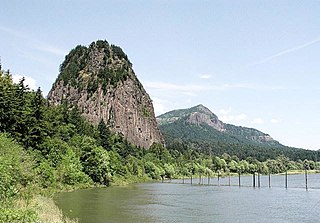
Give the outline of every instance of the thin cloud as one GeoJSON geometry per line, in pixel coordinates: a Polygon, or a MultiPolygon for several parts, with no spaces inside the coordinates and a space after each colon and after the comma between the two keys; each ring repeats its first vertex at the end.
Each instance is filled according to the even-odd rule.
{"type": "Polygon", "coordinates": [[[243,113],[239,114],[233,114],[231,108],[227,108],[229,109],[221,109],[219,112],[220,115],[222,115],[218,118],[224,122],[229,123],[233,122],[237,122],[242,121],[247,119],[247,115],[243,113]]]}
{"type": "Polygon", "coordinates": [[[161,99],[157,98],[153,98],[153,102],[154,110],[156,115],[159,115],[164,113],[166,109],[165,108],[165,101],[161,99]]]}
{"type": "MultiPolygon", "coordinates": [[[[25,79],[24,84],[28,86],[30,89],[35,90],[37,89],[36,80],[33,78],[28,76],[24,76],[25,79]]],[[[19,81],[24,77],[20,75],[14,75],[13,74],[12,79],[14,83],[19,83],[19,81]]]]}
{"type": "Polygon", "coordinates": [[[218,91],[224,91],[236,89],[256,90],[263,91],[271,91],[282,90],[287,89],[280,86],[264,86],[252,84],[242,83],[221,84],[219,85],[210,85],[202,84],[204,85],[190,84],[177,84],[165,82],[151,81],[143,81],[143,85],[147,88],[145,89],[154,90],[160,90],[171,91],[180,92],[186,95],[193,96],[195,96],[197,92],[218,91]]]}
{"type": "Polygon", "coordinates": [[[45,46],[46,45],[42,45],[44,46],[36,47],[37,50],[53,54],[59,56],[65,56],[68,52],[65,50],[55,47],[47,45],[45,46]]]}
{"type": "Polygon", "coordinates": [[[191,85],[187,84],[183,85],[176,84],[164,82],[163,82],[144,81],[144,86],[149,89],[160,90],[165,90],[178,91],[190,94],[190,93],[208,91],[220,91],[232,89],[255,89],[256,87],[249,84],[238,83],[232,84],[212,85],[214,86],[202,85],[191,85]]]}
{"type": "Polygon", "coordinates": [[[202,86],[196,85],[179,85],[170,83],[162,82],[158,82],[146,81],[144,84],[146,88],[160,90],[166,90],[181,91],[186,92],[195,91],[199,91],[203,90],[202,86]]]}
{"type": "Polygon", "coordinates": [[[266,122],[261,118],[255,118],[252,122],[252,124],[263,124],[266,122]]]}
{"type": "Polygon", "coordinates": [[[194,97],[198,95],[193,92],[183,92],[183,94],[189,96],[194,97]]]}
{"type": "Polygon", "coordinates": [[[209,79],[213,76],[211,75],[202,75],[201,74],[200,79],[209,79]]]}
{"type": "Polygon", "coordinates": [[[17,47],[15,47],[15,48],[19,54],[18,55],[24,58],[31,59],[35,61],[39,62],[43,64],[52,64],[52,61],[47,60],[45,57],[42,57],[31,51],[27,51],[17,47]]]}
{"type": "Polygon", "coordinates": [[[1,31],[12,36],[23,40],[23,42],[25,42],[35,50],[41,51],[43,52],[52,54],[58,56],[65,56],[68,52],[65,50],[51,45],[42,41],[41,41],[29,36],[26,34],[22,32],[18,31],[2,26],[0,26],[0,31],[1,31]]]}
{"type": "Polygon", "coordinates": [[[234,114],[234,115],[232,114],[224,115],[220,117],[219,118],[224,122],[230,123],[231,122],[237,122],[242,121],[246,119],[247,119],[247,115],[242,113],[243,114],[234,114]]]}
{"type": "Polygon", "coordinates": [[[300,50],[309,46],[317,43],[320,42],[320,37],[319,37],[315,39],[305,43],[301,45],[296,46],[289,49],[284,50],[280,52],[265,58],[251,65],[259,65],[265,63],[274,59],[290,53],[300,50]]]}

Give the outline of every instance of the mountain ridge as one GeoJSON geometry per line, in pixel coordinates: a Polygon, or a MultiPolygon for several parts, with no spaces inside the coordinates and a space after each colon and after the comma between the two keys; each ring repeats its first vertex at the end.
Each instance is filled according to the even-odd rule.
{"type": "MultiPolygon", "coordinates": [[[[186,127],[188,124],[190,128],[194,125],[201,127],[201,126],[208,131],[212,130],[212,135],[214,134],[223,136],[227,138],[234,138],[230,141],[244,141],[247,143],[251,141],[251,142],[255,144],[260,144],[266,146],[283,146],[269,135],[258,130],[257,129],[233,125],[222,122],[215,114],[202,104],[200,104],[189,108],[183,109],[179,109],[167,112],[161,115],[157,116],[157,121],[161,130],[164,135],[168,135],[166,129],[174,127],[169,127],[169,125],[178,124],[181,128],[186,127]]],[[[179,139],[180,138],[178,133],[177,135],[179,139]]],[[[209,138],[208,141],[212,141],[209,138]]]]}

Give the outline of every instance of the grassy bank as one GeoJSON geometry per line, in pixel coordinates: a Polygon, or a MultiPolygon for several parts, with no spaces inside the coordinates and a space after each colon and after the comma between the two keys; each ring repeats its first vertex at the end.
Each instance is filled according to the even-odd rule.
{"type": "Polygon", "coordinates": [[[64,216],[63,215],[62,211],[58,208],[54,202],[53,198],[41,196],[42,195],[38,195],[33,198],[32,202],[33,202],[35,207],[37,207],[36,212],[37,218],[38,216],[38,221],[44,223],[76,223],[79,221],[76,219],[70,219],[64,216]]]}
{"type": "MultiPolygon", "coordinates": [[[[33,212],[36,218],[29,222],[53,223],[76,223],[79,221],[76,219],[71,219],[63,215],[62,211],[58,207],[55,203],[53,198],[55,193],[66,192],[70,192],[76,190],[86,189],[90,188],[101,187],[107,188],[106,186],[98,184],[93,184],[91,185],[80,185],[71,187],[57,188],[46,189],[44,190],[42,189],[40,193],[33,195],[31,200],[29,204],[28,210],[33,212]]],[[[114,179],[110,186],[122,186],[131,184],[136,183],[149,182],[153,180],[148,177],[141,177],[133,176],[128,178],[123,178],[119,177],[114,179]]],[[[29,221],[24,221],[27,222],[29,221]]]]}

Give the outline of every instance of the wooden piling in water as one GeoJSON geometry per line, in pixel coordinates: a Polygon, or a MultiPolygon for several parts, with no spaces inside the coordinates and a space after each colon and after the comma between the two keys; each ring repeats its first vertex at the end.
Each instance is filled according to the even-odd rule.
{"type": "Polygon", "coordinates": [[[241,185],[241,175],[239,171],[238,176],[238,182],[240,188],[241,185]]]}
{"type": "Polygon", "coordinates": [[[208,176],[208,185],[210,185],[210,177],[208,173],[207,178],[208,176]]]}
{"type": "Polygon", "coordinates": [[[270,189],[271,187],[271,175],[269,171],[269,178],[268,176],[269,180],[269,185],[268,183],[270,189]]]}
{"type": "Polygon", "coordinates": [[[255,179],[255,173],[253,173],[252,177],[253,175],[253,186],[255,189],[256,184],[255,179]]]}
{"type": "Polygon", "coordinates": [[[193,182],[193,178],[191,173],[191,186],[193,182]]]}
{"type": "Polygon", "coordinates": [[[286,169],[285,176],[285,187],[287,190],[288,186],[288,176],[287,171],[286,169]]]}
{"type": "Polygon", "coordinates": [[[218,170],[218,184],[220,187],[220,172],[218,170]]]}
{"type": "Polygon", "coordinates": [[[258,185],[259,189],[261,185],[260,178],[260,173],[258,173],[258,185]]]}
{"type": "Polygon", "coordinates": [[[305,182],[306,190],[308,190],[308,176],[307,169],[305,169],[305,182]]]}

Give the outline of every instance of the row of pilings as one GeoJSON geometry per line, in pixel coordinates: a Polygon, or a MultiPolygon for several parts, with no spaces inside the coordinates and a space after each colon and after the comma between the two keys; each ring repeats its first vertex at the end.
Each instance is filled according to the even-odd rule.
{"type": "MultiPolygon", "coordinates": [[[[255,187],[260,188],[261,186],[261,174],[256,172],[255,172],[253,173],[252,174],[252,187],[257,188],[255,187]]],[[[284,188],[288,189],[288,173],[287,170],[284,174],[284,188]]],[[[202,178],[202,176],[199,176],[199,180],[198,182],[194,182],[194,179],[192,174],[190,177],[190,184],[201,184],[202,178]]],[[[304,174],[305,176],[305,189],[308,190],[308,172],[306,169],[304,174]]],[[[242,177],[241,173],[238,173],[238,180],[237,184],[240,188],[242,186],[241,181],[241,177],[242,177]]],[[[268,177],[268,187],[271,188],[272,186],[271,175],[269,172],[268,177]]],[[[231,186],[231,176],[229,173],[228,177],[229,177],[228,181],[228,185],[223,185],[226,186],[231,186]]],[[[221,176],[219,172],[217,174],[218,184],[220,187],[220,180],[221,176]]],[[[208,174],[207,179],[207,184],[210,185],[210,180],[211,178],[208,174]]],[[[182,184],[185,184],[185,178],[182,179],[182,184]]]]}

